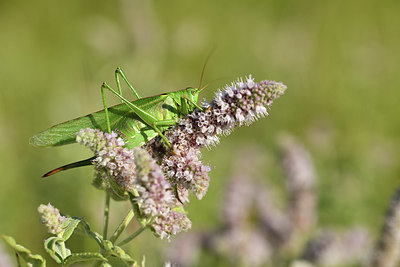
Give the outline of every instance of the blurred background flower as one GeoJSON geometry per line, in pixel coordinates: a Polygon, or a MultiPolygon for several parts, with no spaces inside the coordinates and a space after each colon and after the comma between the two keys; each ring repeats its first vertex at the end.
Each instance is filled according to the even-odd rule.
{"type": "MultiPolygon", "coordinates": [[[[50,202],[65,213],[87,217],[96,231],[101,229],[104,196],[90,185],[93,168],[74,169],[42,181],[40,175],[55,167],[90,157],[92,153],[79,144],[47,149],[31,147],[28,142],[30,136],[57,123],[102,109],[100,86],[103,81],[113,83],[115,67],[121,66],[142,97],[191,86],[198,86],[203,62],[211,49],[217,47],[206,68],[205,82],[224,77],[210,85],[201,96],[211,100],[217,88],[232,80],[250,73],[256,78],[283,81],[290,89],[274,106],[270,117],[238,130],[227,138],[223,138],[217,148],[203,154],[203,163],[212,167],[209,191],[202,201],[192,199],[188,209],[194,231],[209,229],[222,222],[220,206],[223,201],[226,181],[237,163],[234,159],[246,147],[253,145],[263,150],[276,150],[278,132],[288,132],[307,148],[314,162],[318,180],[313,189],[318,195],[318,203],[315,207],[319,226],[348,229],[362,221],[373,237],[378,235],[385,209],[394,189],[398,186],[400,146],[398,115],[400,111],[398,73],[400,68],[399,3],[395,1],[276,1],[156,1],[135,0],[105,1],[20,1],[2,0],[0,4],[0,168],[2,172],[0,183],[0,233],[7,233],[36,253],[44,254],[42,239],[46,234],[35,209],[39,204],[50,202]]],[[[270,198],[278,201],[274,207],[283,208],[286,194],[279,157],[267,156],[258,169],[263,174],[261,183],[268,181],[270,198]]],[[[133,255],[146,255],[149,266],[161,263],[160,250],[167,242],[154,238],[149,231],[140,236],[132,247],[133,255]]],[[[119,219],[125,215],[127,205],[113,202],[110,217],[119,219]]],[[[95,245],[79,238],[69,241],[76,250],[95,249],[95,245]]],[[[119,103],[111,95],[108,103],[119,103]]],[[[133,99],[128,90],[124,93],[129,99],[133,99]]],[[[207,263],[207,253],[201,257],[207,263]]],[[[110,220],[114,227],[118,220],[110,220]]]]}
{"type": "MultiPolygon", "coordinates": [[[[180,266],[203,266],[203,259],[200,255],[207,254],[210,258],[208,265],[213,266],[219,263],[223,266],[289,266],[296,266],[300,263],[319,266],[349,266],[366,263],[367,255],[373,256],[370,235],[363,227],[364,222],[359,222],[357,227],[353,227],[344,230],[339,227],[332,229],[324,229],[323,225],[316,225],[317,212],[315,208],[317,204],[317,194],[313,190],[316,180],[314,166],[309,154],[293,137],[285,135],[280,138],[281,142],[280,150],[282,165],[285,174],[283,178],[287,194],[282,200],[272,194],[274,188],[261,181],[261,165],[265,160],[259,149],[243,149],[243,153],[236,157],[236,164],[231,176],[225,188],[224,199],[222,203],[221,223],[209,229],[180,235],[166,251],[165,256],[167,260],[180,266]],[[284,203],[284,207],[280,207],[279,202],[284,203]]],[[[380,254],[390,254],[393,262],[398,261],[398,255],[393,253],[398,243],[398,238],[392,237],[389,241],[391,245],[388,250],[382,244],[380,254]]],[[[391,221],[392,228],[399,227],[398,223],[393,223],[393,217],[391,221]]]]}

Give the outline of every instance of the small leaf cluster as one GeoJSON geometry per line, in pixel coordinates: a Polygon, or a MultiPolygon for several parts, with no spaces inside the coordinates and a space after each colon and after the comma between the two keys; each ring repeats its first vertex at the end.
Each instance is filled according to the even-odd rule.
{"type": "MultiPolygon", "coordinates": [[[[68,266],[75,263],[81,262],[94,261],[96,266],[112,266],[108,264],[110,257],[118,259],[127,266],[144,266],[144,261],[140,264],[138,263],[132,258],[119,246],[114,243],[128,223],[126,220],[114,233],[110,240],[104,239],[102,235],[92,230],[87,222],[81,218],[67,216],[63,216],[65,219],[60,228],[60,232],[54,233],[44,241],[44,248],[54,261],[63,266],[68,266]],[[99,247],[99,252],[73,252],[67,247],[66,243],[74,233],[78,234],[82,234],[94,240],[99,247]]],[[[33,254],[27,249],[21,245],[17,244],[15,240],[9,236],[2,236],[4,241],[11,247],[14,249],[19,261],[22,259],[28,266],[41,267],[46,266],[46,261],[42,256],[33,254]]],[[[51,226],[47,225],[50,231],[51,226]]],[[[133,218],[131,214],[128,218],[133,218]]]]}

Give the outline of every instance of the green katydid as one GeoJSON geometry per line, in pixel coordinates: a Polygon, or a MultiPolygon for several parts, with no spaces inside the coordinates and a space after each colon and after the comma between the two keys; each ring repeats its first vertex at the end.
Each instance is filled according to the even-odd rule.
{"type": "MultiPolygon", "coordinates": [[[[104,109],[54,126],[37,134],[31,138],[31,144],[44,147],[49,146],[58,146],[68,144],[75,142],[75,136],[78,131],[83,128],[96,128],[107,132],[117,131],[126,144],[126,148],[131,148],[141,146],[152,139],[159,135],[169,147],[171,145],[162,133],[169,127],[176,124],[178,120],[197,108],[203,110],[197,103],[199,94],[207,85],[201,88],[201,84],[206,63],[203,67],[199,88],[190,87],[180,90],[142,98],[128,81],[121,68],[117,68],[115,72],[115,76],[118,92],[106,83],[102,83],[101,90],[103,101],[104,109]],[[122,96],[122,91],[120,81],[120,76],[124,80],[132,92],[138,99],[133,101],[129,101],[122,96]],[[108,90],[118,97],[122,103],[109,108],[107,106],[104,89],[108,90]]],[[[43,178],[63,170],[82,166],[91,165],[94,158],[84,160],[66,165],[46,173],[43,178]]]]}

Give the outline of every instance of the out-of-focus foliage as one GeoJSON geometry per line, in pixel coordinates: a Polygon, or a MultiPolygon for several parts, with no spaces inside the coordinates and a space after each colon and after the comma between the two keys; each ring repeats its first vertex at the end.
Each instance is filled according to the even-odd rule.
{"type": "MultiPolygon", "coordinates": [[[[100,85],[104,81],[113,82],[113,70],[120,65],[137,90],[144,96],[191,86],[198,86],[202,65],[209,51],[217,47],[206,68],[205,81],[223,78],[211,84],[204,94],[209,99],[217,88],[233,78],[251,73],[258,80],[268,79],[282,81],[288,85],[288,91],[274,106],[270,117],[259,121],[250,127],[238,130],[205,156],[204,160],[212,166],[210,190],[203,201],[193,200],[189,208],[194,229],[200,229],[218,223],[222,188],[234,161],[231,157],[242,147],[251,144],[274,151],[277,134],[284,131],[296,136],[307,147],[315,161],[318,174],[319,222],[324,226],[346,227],[361,222],[373,232],[378,233],[385,207],[398,182],[400,170],[400,130],[399,117],[400,81],[398,74],[400,67],[399,2],[393,1],[179,1],[52,1],[2,0],[0,5],[0,166],[2,173],[0,181],[0,233],[8,234],[35,253],[45,254],[42,241],[45,233],[36,210],[38,204],[51,202],[64,212],[96,221],[100,230],[104,195],[89,185],[92,174],[91,168],[72,170],[44,180],[39,177],[51,168],[87,157],[89,152],[76,145],[47,149],[31,147],[28,142],[30,136],[54,124],[101,109],[100,85]]],[[[158,261],[158,248],[167,244],[148,233],[141,235],[132,250],[139,261],[144,253],[150,267],[158,261]]],[[[282,184],[275,159],[267,159],[263,166],[267,169],[272,183],[282,184]]],[[[120,218],[125,212],[123,205],[112,203],[111,217],[120,218]]],[[[81,242],[79,238],[72,241],[77,252],[87,247],[95,249],[94,244],[81,242]]]]}
{"type": "MultiPolygon", "coordinates": [[[[314,187],[319,175],[315,173],[313,161],[305,148],[293,138],[289,136],[281,135],[280,139],[279,160],[283,173],[280,178],[284,181],[286,194],[282,199],[275,194],[276,188],[271,187],[266,179],[268,172],[260,172],[265,161],[266,157],[278,157],[278,155],[266,155],[254,147],[244,147],[236,158],[236,163],[224,189],[221,205],[221,219],[219,224],[209,229],[203,229],[180,235],[172,243],[167,249],[164,257],[180,266],[203,266],[201,254],[206,254],[211,262],[206,266],[215,266],[217,261],[237,266],[310,266],[359,266],[372,256],[372,244],[367,231],[360,226],[339,230],[329,229],[319,226],[317,220],[316,200],[317,193],[314,187]],[[287,204],[282,207],[282,202],[287,204]]],[[[397,227],[395,216],[387,224],[392,226],[387,232],[386,236],[392,235],[382,247],[381,257],[374,257],[381,263],[383,257],[388,256],[387,265],[372,264],[371,266],[390,266],[391,262],[397,262],[398,258],[395,252],[398,248],[396,235],[392,229],[397,227]]]]}

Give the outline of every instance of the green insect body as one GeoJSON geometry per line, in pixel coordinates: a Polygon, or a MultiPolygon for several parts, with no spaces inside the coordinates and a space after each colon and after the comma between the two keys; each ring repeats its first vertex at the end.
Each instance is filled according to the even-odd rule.
{"type": "MultiPolygon", "coordinates": [[[[104,109],[97,112],[56,125],[44,131],[39,133],[31,138],[31,144],[44,147],[65,145],[75,142],[75,135],[80,129],[87,128],[92,128],[110,132],[114,131],[118,132],[126,144],[126,148],[131,148],[141,146],[152,139],[159,135],[169,147],[170,145],[162,133],[169,127],[176,124],[178,120],[197,108],[203,109],[196,104],[199,94],[204,88],[195,88],[189,87],[185,89],[161,94],[144,98],[140,98],[136,91],[128,81],[120,68],[118,68],[115,73],[116,81],[119,93],[117,92],[106,83],[103,84],[101,88],[103,99],[104,109]],[[130,102],[122,96],[122,92],[119,80],[119,75],[122,77],[132,91],[139,99],[130,102]],[[104,89],[108,90],[121,99],[122,103],[109,108],[107,107],[104,89]]],[[[89,159],[59,167],[43,176],[48,176],[59,171],[80,166],[90,165],[92,159],[89,159]]]]}
{"type": "MultiPolygon", "coordinates": [[[[190,102],[186,104],[186,111],[184,107],[187,100],[184,96],[191,98],[192,102],[197,102],[198,90],[191,88],[140,99],[130,102],[155,118],[154,122],[161,132],[165,131],[169,126],[175,124],[180,117],[184,116],[193,111],[194,107],[190,102]]],[[[152,122],[148,123],[141,118],[128,106],[124,103],[108,108],[108,116],[111,129],[120,133],[129,148],[140,146],[147,142],[159,134],[152,127],[152,122]]],[[[32,137],[31,142],[33,145],[46,147],[47,146],[57,146],[69,144],[75,142],[75,136],[78,131],[83,128],[95,128],[103,131],[107,131],[107,121],[104,108],[103,110],[59,124],[52,127],[32,137]]]]}

